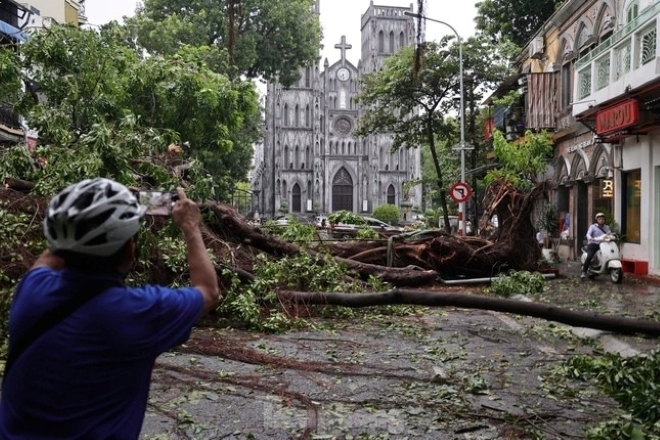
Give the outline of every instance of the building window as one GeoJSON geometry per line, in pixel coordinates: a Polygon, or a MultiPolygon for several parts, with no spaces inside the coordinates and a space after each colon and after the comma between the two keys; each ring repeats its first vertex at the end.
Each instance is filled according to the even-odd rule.
{"type": "Polygon", "coordinates": [[[622,77],[622,76],[630,71],[631,67],[631,43],[629,38],[625,43],[618,47],[614,49],[615,64],[616,62],[614,73],[615,71],[615,81],[622,77]]]}
{"type": "Polygon", "coordinates": [[[340,100],[339,109],[345,110],[347,107],[347,95],[345,90],[340,90],[339,94],[340,96],[340,100]]]}
{"type": "Polygon", "coordinates": [[[396,193],[395,189],[393,185],[388,186],[387,195],[387,204],[395,205],[396,203],[396,193]]]}
{"type": "Polygon", "coordinates": [[[384,32],[382,31],[380,31],[378,35],[378,52],[380,53],[384,53],[385,51],[384,32]]]}
{"type": "Polygon", "coordinates": [[[289,111],[288,104],[285,104],[283,108],[283,126],[285,127],[289,126],[289,111]]]}
{"type": "Polygon", "coordinates": [[[624,211],[622,214],[622,230],[625,235],[626,242],[641,243],[641,170],[636,170],[625,173],[623,182],[624,186],[623,191],[623,203],[624,211]]]}
{"type": "Polygon", "coordinates": [[[403,48],[405,45],[405,35],[403,31],[399,33],[399,49],[403,48]]]}
{"type": "Polygon", "coordinates": [[[562,83],[561,88],[561,104],[562,108],[568,107],[572,101],[573,87],[573,77],[574,63],[570,62],[563,65],[562,68],[561,79],[562,83]]]}
{"type": "Polygon", "coordinates": [[[295,212],[298,213],[302,212],[302,199],[301,188],[297,183],[293,186],[292,191],[292,197],[291,212],[295,212]]]}
{"type": "Polygon", "coordinates": [[[601,57],[596,63],[596,90],[600,90],[604,88],[609,85],[610,79],[610,56],[608,51],[605,56],[601,57]]]}
{"type": "Polygon", "coordinates": [[[579,93],[578,98],[583,99],[591,94],[591,86],[592,82],[591,77],[591,66],[588,67],[580,71],[578,75],[579,83],[579,93]]]}
{"type": "Polygon", "coordinates": [[[645,30],[640,36],[640,65],[643,65],[655,60],[656,56],[657,32],[655,23],[654,22],[651,28],[645,30]]]}
{"type": "Polygon", "coordinates": [[[634,1],[634,2],[630,4],[626,11],[626,23],[629,23],[633,21],[638,15],[638,11],[639,7],[637,1],[634,1]]]}
{"type": "Polygon", "coordinates": [[[395,43],[395,36],[393,31],[391,31],[389,35],[389,51],[390,53],[394,53],[396,52],[395,43]]]}
{"type": "Polygon", "coordinates": [[[299,127],[300,125],[300,110],[298,105],[295,106],[294,115],[294,121],[295,127],[299,127]]]}
{"type": "Polygon", "coordinates": [[[613,212],[613,203],[614,193],[613,180],[601,178],[596,180],[595,179],[593,206],[593,212],[613,212]]]}

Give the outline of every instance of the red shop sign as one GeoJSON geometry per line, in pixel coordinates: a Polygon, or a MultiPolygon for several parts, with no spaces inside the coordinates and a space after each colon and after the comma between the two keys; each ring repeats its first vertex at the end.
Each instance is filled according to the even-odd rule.
{"type": "Polygon", "coordinates": [[[629,100],[624,102],[600,111],[596,114],[596,132],[600,135],[623,129],[631,126],[637,123],[640,118],[640,111],[639,102],[636,100],[629,100]]]}

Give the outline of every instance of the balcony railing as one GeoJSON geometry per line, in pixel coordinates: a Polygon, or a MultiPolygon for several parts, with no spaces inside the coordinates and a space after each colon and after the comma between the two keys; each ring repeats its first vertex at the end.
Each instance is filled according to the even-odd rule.
{"type": "Polygon", "coordinates": [[[583,57],[579,58],[576,62],[576,69],[579,70],[603,53],[627,37],[655,16],[660,13],[660,1],[655,2],[640,12],[638,16],[625,25],[623,28],[616,32],[595,48],[583,57]]]}
{"type": "Polygon", "coordinates": [[[622,95],[627,91],[640,87],[657,77],[655,70],[655,61],[658,56],[658,30],[660,26],[660,0],[656,0],[653,4],[644,9],[637,17],[585,56],[576,62],[576,80],[574,92],[578,102],[573,106],[573,115],[577,115],[585,111],[589,107],[605,102],[622,95]]]}

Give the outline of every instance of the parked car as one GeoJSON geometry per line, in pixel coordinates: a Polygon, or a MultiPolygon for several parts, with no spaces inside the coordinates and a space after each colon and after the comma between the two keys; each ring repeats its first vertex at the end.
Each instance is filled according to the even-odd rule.
{"type": "MultiPolygon", "coordinates": [[[[404,227],[394,226],[372,217],[362,216],[367,226],[370,227],[379,233],[387,236],[396,235],[405,232],[404,227]]],[[[340,223],[332,226],[332,235],[336,238],[348,238],[355,237],[359,229],[365,225],[361,225],[340,223]]]]}
{"type": "Polygon", "coordinates": [[[372,217],[363,216],[364,219],[370,227],[380,232],[384,231],[389,232],[393,232],[400,233],[404,232],[404,227],[390,225],[382,221],[372,217]]]}

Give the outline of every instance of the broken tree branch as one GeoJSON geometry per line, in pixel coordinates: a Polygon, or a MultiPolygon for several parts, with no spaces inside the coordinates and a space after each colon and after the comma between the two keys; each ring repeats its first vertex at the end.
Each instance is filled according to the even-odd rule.
{"type": "Polygon", "coordinates": [[[356,308],[383,305],[400,304],[419,305],[435,307],[456,307],[496,311],[534,317],[578,327],[584,327],[622,334],[631,334],[638,333],[656,337],[660,335],[660,322],[627,318],[625,317],[600,315],[594,312],[569,310],[549,304],[526,302],[516,300],[461,293],[417,290],[394,289],[387,292],[362,294],[311,292],[280,291],[278,295],[283,300],[287,300],[294,303],[332,305],[356,308]]]}

